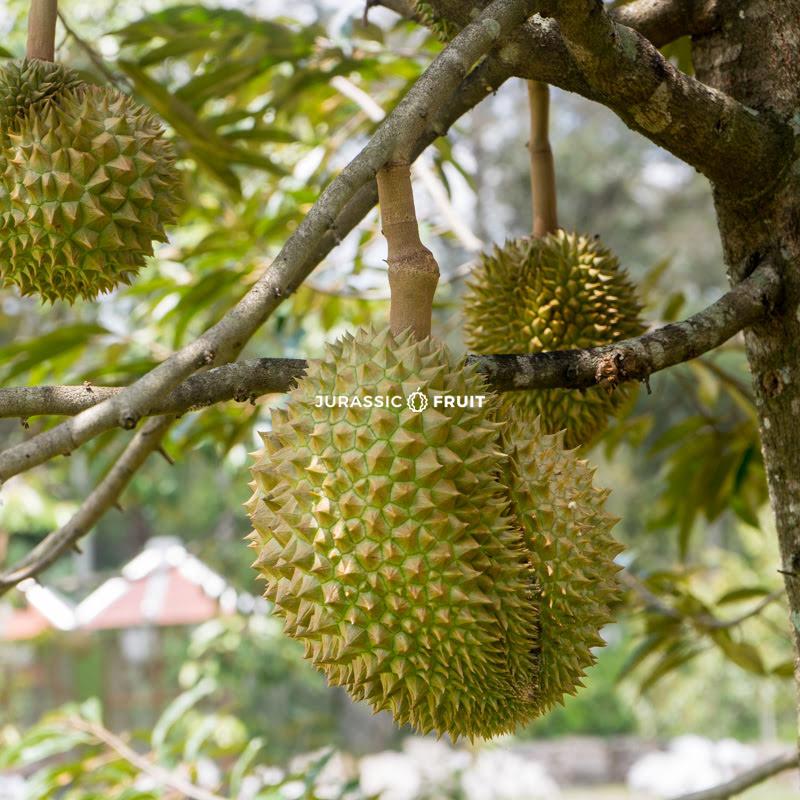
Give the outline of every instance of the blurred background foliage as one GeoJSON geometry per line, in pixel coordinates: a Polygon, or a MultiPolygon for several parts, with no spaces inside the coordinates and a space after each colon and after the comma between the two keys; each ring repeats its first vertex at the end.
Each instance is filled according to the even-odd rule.
{"type": "MultiPolygon", "coordinates": [[[[7,291],[0,295],[0,385],[82,382],[124,386],[217,320],[256,280],[333,175],[358,151],[376,125],[373,103],[390,110],[441,46],[421,28],[378,8],[363,20],[363,1],[174,3],[163,0],[105,0],[90,4],[64,0],[57,56],[94,82],[116,84],[161,115],[176,145],[188,200],[170,239],[133,284],[93,303],[41,305],[7,291]]],[[[752,395],[739,338],[712,354],[653,377],[626,417],[615,422],[589,457],[599,465],[597,482],[610,487],[631,590],[583,693],[521,735],[527,737],[578,733],[666,736],[685,731],[750,738],[792,734],[791,653],[758,441],[752,395]]],[[[657,324],[687,316],[717,298],[727,286],[709,188],[693,171],[630,132],[605,108],[555,91],[552,123],[562,225],[602,236],[638,282],[649,322],[657,324]]],[[[171,461],[153,456],[81,551],[59,562],[42,579],[69,595],[92,587],[141,550],[148,537],[174,535],[241,590],[257,591],[245,545],[248,453],[278,396],[250,404],[232,403],[181,417],[164,445],[171,461]]],[[[526,232],[530,213],[524,85],[514,80],[471,113],[422,158],[429,178],[416,184],[423,236],[443,268],[433,329],[461,352],[459,299],[473,250],[463,226],[485,246],[526,232]]],[[[197,703],[247,730],[265,732],[264,751],[275,760],[328,743],[365,750],[371,741],[341,721],[357,713],[343,695],[328,689],[271,621],[233,617],[173,638],[167,650],[173,692],[214,685],[197,703]]],[[[243,356],[320,356],[325,341],[387,313],[385,264],[374,211],[260,330],[243,356]]],[[[111,432],[76,453],[7,483],[0,496],[0,559],[11,563],[70,516],[124,445],[129,433],[111,432]]],[[[2,56],[23,53],[26,1],[0,0],[2,56]]],[[[5,446],[54,423],[50,418],[0,422],[5,446]]],[[[31,722],[23,686],[16,704],[9,726],[31,722]]],[[[100,745],[84,731],[74,741],[96,754],[100,745]]],[[[98,788],[98,796],[149,797],[146,793],[112,794],[98,788]]],[[[86,680],[75,697],[84,702],[92,693],[86,680]]],[[[681,42],[670,53],[688,67],[681,42]]],[[[110,759],[103,770],[127,769],[110,759]]]]}

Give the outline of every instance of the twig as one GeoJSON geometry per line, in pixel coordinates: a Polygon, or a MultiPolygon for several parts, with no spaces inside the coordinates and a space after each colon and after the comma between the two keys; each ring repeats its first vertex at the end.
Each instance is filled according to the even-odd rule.
{"type": "Polygon", "coordinates": [[[777,757],[739,775],[728,782],[712,788],[674,798],[674,800],[726,800],[743,792],[793,767],[798,767],[798,751],[791,751],[777,757]]]}
{"type": "Polygon", "coordinates": [[[108,66],[102,57],[93,46],[79,35],[68,23],[62,11],[58,11],[58,18],[68,36],[72,38],[85,53],[101,74],[112,84],[118,88],[130,92],[132,87],[125,77],[114,73],[108,66]]]}
{"type": "Polygon", "coordinates": [[[0,453],[0,481],[66,452],[115,427],[133,428],[165,394],[195,371],[232,360],[285,297],[291,294],[326,253],[342,238],[342,231],[335,228],[340,219],[348,231],[374,202],[374,177],[378,169],[392,159],[412,161],[429,142],[446,131],[455,111],[470,108],[494,88],[486,78],[496,68],[500,82],[505,78],[497,63],[480,72],[480,83],[463,81],[478,60],[506,35],[519,26],[532,12],[534,0],[496,0],[437,57],[360,152],[329,185],[289,239],[268,270],[217,324],[123,391],[71,419],[0,453]],[[464,96],[455,96],[463,88],[464,96]]]}
{"type": "MultiPolygon", "coordinates": [[[[485,376],[491,389],[499,391],[552,388],[583,388],[599,384],[614,386],[624,381],[639,380],[668,367],[689,360],[717,347],[741,329],[750,325],[768,313],[779,296],[780,280],[772,265],[763,264],[750,276],[706,309],[684,321],[669,324],[635,338],[586,350],[555,351],[535,354],[468,356],[468,362],[476,364],[485,376]]],[[[247,401],[268,393],[286,392],[305,371],[305,360],[264,358],[228,364],[194,375],[150,404],[147,415],[175,414],[229,400],[247,401]]],[[[0,388],[0,417],[27,417],[45,414],[79,414],[124,392],[120,387],[48,386],[0,388]]]]}
{"type": "Polygon", "coordinates": [[[622,570],[619,574],[619,580],[639,597],[646,609],[676,621],[686,621],[703,630],[725,630],[733,628],[758,615],[770,605],[785,596],[785,588],[778,589],[767,595],[752,608],[739,616],[726,620],[717,618],[712,615],[706,614],[691,616],[684,615],[666,603],[646,586],[639,578],[628,570],[622,570]]]}
{"type": "Polygon", "coordinates": [[[169,417],[159,417],[148,421],[136,434],[106,475],[86,499],[79,509],[65,525],[50,534],[18,562],[0,575],[0,596],[24,580],[38,574],[56,561],[61,554],[73,547],[80,538],[88,533],[107,510],[115,505],[119,496],[150,453],[159,448],[162,439],[173,420],[169,417]]]}
{"type": "Polygon", "coordinates": [[[120,737],[98,724],[89,722],[76,717],[68,719],[68,724],[75,729],[91,736],[115,752],[126,761],[151,778],[163,787],[177,792],[179,796],[189,798],[193,800],[227,800],[227,798],[191,783],[180,776],[152,762],[125,743],[120,737]]]}
{"type": "Polygon", "coordinates": [[[55,39],[57,15],[57,0],[31,0],[28,18],[27,57],[31,59],[39,59],[53,62],[55,57],[55,39]]]}

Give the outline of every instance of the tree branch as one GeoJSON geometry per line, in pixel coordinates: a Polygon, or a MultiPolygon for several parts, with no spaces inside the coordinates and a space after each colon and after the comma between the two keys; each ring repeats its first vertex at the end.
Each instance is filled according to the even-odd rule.
{"type": "Polygon", "coordinates": [[[599,100],[613,110],[626,124],[698,169],[718,187],[737,192],[740,197],[756,197],[773,186],[794,159],[794,134],[790,126],[779,120],[755,113],[729,96],[679,71],[644,36],[612,20],[600,0],[541,0],[540,13],[556,20],[571,55],[599,100]]]}
{"type": "Polygon", "coordinates": [[[798,766],[798,754],[795,750],[777,757],[739,775],[731,780],[719,786],[682,796],[674,800],[726,800],[743,792],[791,768],[798,766]]]}
{"type": "Polygon", "coordinates": [[[519,26],[532,11],[534,0],[496,0],[437,57],[351,163],[330,183],[265,273],[235,307],[205,333],[124,390],[80,413],[74,418],[0,453],[0,482],[60,454],[66,454],[96,436],[115,427],[133,428],[142,417],[150,415],[155,404],[181,381],[198,370],[232,360],[285,297],[293,293],[321,259],[352,229],[375,203],[374,175],[383,164],[392,159],[413,160],[429,143],[444,132],[463,113],[475,105],[505,79],[509,71],[500,58],[488,60],[481,69],[464,79],[479,59],[501,38],[519,26]]]}
{"type": "Polygon", "coordinates": [[[539,388],[586,388],[599,384],[611,388],[626,380],[647,380],[651,374],[697,357],[719,346],[740,331],[768,314],[778,300],[781,282],[778,272],[771,264],[765,263],[758,267],[748,278],[707,308],[682,322],[669,324],[635,338],[585,350],[556,351],[531,355],[470,356],[470,361],[478,363],[493,389],[500,391],[539,388]]]}
{"type": "Polygon", "coordinates": [[[702,35],[712,32],[720,23],[718,3],[713,0],[635,0],[610,10],[610,15],[617,22],[637,31],[657,47],[661,47],[687,35],[702,35]]]}
{"type": "MultiPolygon", "coordinates": [[[[769,190],[792,165],[795,135],[790,125],[766,114],[758,114],[732,98],[679,71],[644,36],[621,24],[616,24],[598,0],[540,0],[540,14],[529,19],[503,49],[503,55],[511,64],[513,75],[547,83],[596,101],[613,110],[628,126],[696,168],[718,186],[742,197],[754,197],[769,190]]],[[[455,0],[428,0],[439,15],[458,24],[467,24],[475,4],[455,0]]]]}
{"type": "Polygon", "coordinates": [[[163,437],[173,420],[170,416],[150,419],[136,434],[106,475],[83,503],[81,507],[65,525],[51,533],[15,565],[0,574],[0,596],[23,580],[33,577],[54,563],[60,555],[70,548],[82,537],[88,533],[108,509],[115,505],[119,496],[150,453],[159,448],[163,437]]]}
{"type": "Polygon", "coordinates": [[[652,612],[676,621],[690,623],[702,630],[706,631],[725,630],[737,627],[750,619],[759,615],[768,607],[787,595],[784,588],[777,589],[764,597],[750,609],[736,617],[725,619],[721,619],[709,614],[687,615],[681,613],[648,588],[640,578],[628,570],[624,568],[619,574],[619,580],[637,595],[645,609],[652,612]]]}
{"type": "MultiPolygon", "coordinates": [[[[666,325],[635,338],[596,348],[521,355],[499,355],[469,356],[468,360],[478,365],[494,391],[553,388],[585,388],[599,383],[612,388],[622,381],[647,379],[650,374],[691,359],[717,347],[741,330],[768,314],[779,297],[780,281],[775,268],[764,263],[747,278],[706,309],[684,321],[666,325]]],[[[263,358],[228,364],[194,375],[150,406],[150,415],[177,414],[232,399],[241,402],[266,394],[286,392],[305,371],[306,362],[302,360],[263,358]]],[[[50,386],[46,387],[0,388],[0,417],[27,417],[46,414],[78,414],[123,392],[122,388],[81,386],[50,386]]]]}

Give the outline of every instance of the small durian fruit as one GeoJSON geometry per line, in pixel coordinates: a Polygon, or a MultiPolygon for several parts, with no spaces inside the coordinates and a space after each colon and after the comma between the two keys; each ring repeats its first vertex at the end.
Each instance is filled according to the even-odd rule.
{"type": "Polygon", "coordinates": [[[46,300],[92,298],[130,280],[153,252],[153,241],[166,241],[164,226],[175,221],[180,183],[171,144],[165,140],[163,128],[151,113],[117,90],[85,85],[40,97],[23,115],[15,115],[0,153],[0,284],[17,286],[22,295],[37,294],[46,300]]]}
{"type": "MultiPolygon", "coordinates": [[[[525,237],[509,241],[482,256],[468,281],[464,301],[464,333],[468,348],[478,354],[528,354],[556,350],[581,349],[608,344],[638,335],[644,330],[640,317],[641,308],[633,286],[615,256],[596,239],[560,230],[542,237],[525,237]]],[[[502,408],[515,409],[520,419],[529,423],[539,417],[543,431],[549,435],[566,429],[565,443],[568,448],[591,444],[604,429],[608,418],[633,400],[634,391],[629,383],[610,391],[599,386],[584,390],[531,390],[505,393],[501,400],[502,408]]]]}
{"type": "Polygon", "coordinates": [[[544,714],[568,695],[575,694],[587,669],[597,661],[591,649],[605,644],[600,635],[601,628],[613,620],[613,609],[621,597],[616,557],[624,548],[610,533],[617,520],[603,509],[608,492],[593,487],[593,469],[573,451],[563,449],[562,434],[548,435],[543,433],[539,422],[520,421],[513,410],[502,434],[504,450],[511,457],[504,465],[502,482],[507,486],[513,514],[522,532],[536,582],[538,618],[536,694],[533,716],[544,714]]]}
{"type": "Polygon", "coordinates": [[[49,101],[56,100],[61,94],[80,87],[83,83],[75,72],[59,64],[37,59],[25,59],[6,62],[0,69],[0,129],[5,133],[19,123],[29,110],[41,107],[49,101]]]}
{"type": "Polygon", "coordinates": [[[366,700],[376,711],[389,709],[398,723],[454,737],[489,737],[512,731],[530,715],[536,696],[534,651],[537,646],[535,590],[520,528],[508,515],[508,496],[499,479],[508,459],[500,450],[493,395],[481,408],[436,404],[434,396],[468,397],[487,394],[481,375],[454,359],[445,346],[428,338],[418,341],[408,332],[396,337],[388,330],[362,330],[329,346],[326,359],[310,363],[307,374],[290,393],[288,409],[272,411],[272,432],[261,435],[264,443],[252,470],[254,492],[247,506],[255,529],[250,538],[259,555],[254,565],[266,581],[266,592],[288,635],[305,643],[305,654],[333,685],[344,687],[353,698],[366,700]],[[420,391],[431,402],[421,414],[409,407],[406,399],[420,391]],[[350,407],[326,407],[324,398],[348,398],[350,407]]]}

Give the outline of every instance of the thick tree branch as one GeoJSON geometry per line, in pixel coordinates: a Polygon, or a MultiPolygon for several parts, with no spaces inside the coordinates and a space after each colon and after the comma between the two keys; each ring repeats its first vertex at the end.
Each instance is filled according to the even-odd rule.
{"type": "MultiPolygon", "coordinates": [[[[530,355],[498,355],[470,356],[468,361],[476,363],[494,391],[552,388],[584,388],[597,384],[612,386],[627,380],[644,380],[652,373],[696,357],[717,347],[744,328],[763,318],[777,302],[781,284],[772,265],[764,264],[710,307],[684,321],[667,325],[636,338],[586,350],[556,351],[530,355]]],[[[304,373],[306,362],[302,360],[262,358],[228,364],[194,375],[150,406],[150,415],[177,414],[228,400],[248,401],[265,394],[289,391],[296,379],[304,373]]],[[[80,386],[51,386],[47,387],[0,388],[0,417],[27,417],[45,414],[77,414],[124,391],[120,388],[80,386]]]]}
{"type": "Polygon", "coordinates": [[[383,164],[392,159],[413,160],[432,140],[446,132],[455,119],[478,102],[503,81],[509,72],[500,59],[491,59],[476,75],[465,78],[478,60],[502,37],[519,26],[533,10],[533,0],[496,0],[439,55],[376,132],[364,149],[329,185],[265,273],[238,304],[209,330],[130,386],[70,420],[0,453],[0,482],[60,454],[66,454],[96,436],[115,427],[133,428],[142,417],[150,415],[155,404],[181,381],[198,370],[232,360],[285,297],[294,292],[311,271],[375,203],[374,175],[383,164]]]}
{"type": "Polygon", "coordinates": [[[107,510],[116,504],[119,496],[148,455],[159,448],[163,437],[173,420],[165,416],[149,420],[136,434],[106,475],[83,503],[81,507],[65,525],[51,533],[15,565],[0,574],[0,595],[27,578],[33,577],[51,565],[67,550],[90,531],[107,510]]]}
{"type": "Polygon", "coordinates": [[[741,774],[735,778],[719,786],[682,796],[675,800],[727,800],[787,770],[798,766],[798,755],[796,751],[790,751],[741,774]]]}
{"type": "Polygon", "coordinates": [[[637,31],[650,41],[657,47],[661,47],[687,35],[702,35],[712,32],[720,23],[718,0],[636,0],[614,8],[610,13],[615,21],[637,31]]]}
{"type": "Polygon", "coordinates": [[[756,196],[772,187],[794,160],[794,134],[790,126],[777,119],[756,113],[727,95],[679,71],[642,35],[623,25],[615,23],[605,10],[601,0],[541,0],[540,12],[557,21],[571,55],[599,100],[617,113],[625,123],[701,171],[718,187],[739,192],[742,198],[756,196]]]}
{"type": "Polygon", "coordinates": [[[780,292],[780,277],[772,265],[763,264],[747,279],[706,309],[681,322],[669,324],[635,338],[585,350],[556,351],[531,355],[470,356],[470,360],[478,363],[494,389],[500,391],[539,388],[585,388],[599,384],[611,388],[626,380],[647,380],[651,374],[694,358],[718,347],[738,332],[764,317],[774,307],[780,292]]]}
{"type": "MultiPolygon", "coordinates": [[[[523,78],[542,81],[610,107],[628,126],[699,170],[717,186],[745,197],[765,193],[789,170],[794,158],[794,133],[790,125],[767,114],[759,114],[729,96],[679,71],[643,36],[623,25],[615,23],[599,0],[543,0],[538,4],[541,16],[533,16],[506,45],[502,55],[511,62],[513,74],[523,78]]],[[[452,0],[428,0],[438,14],[458,24],[467,24],[475,4],[452,0]]]]}

